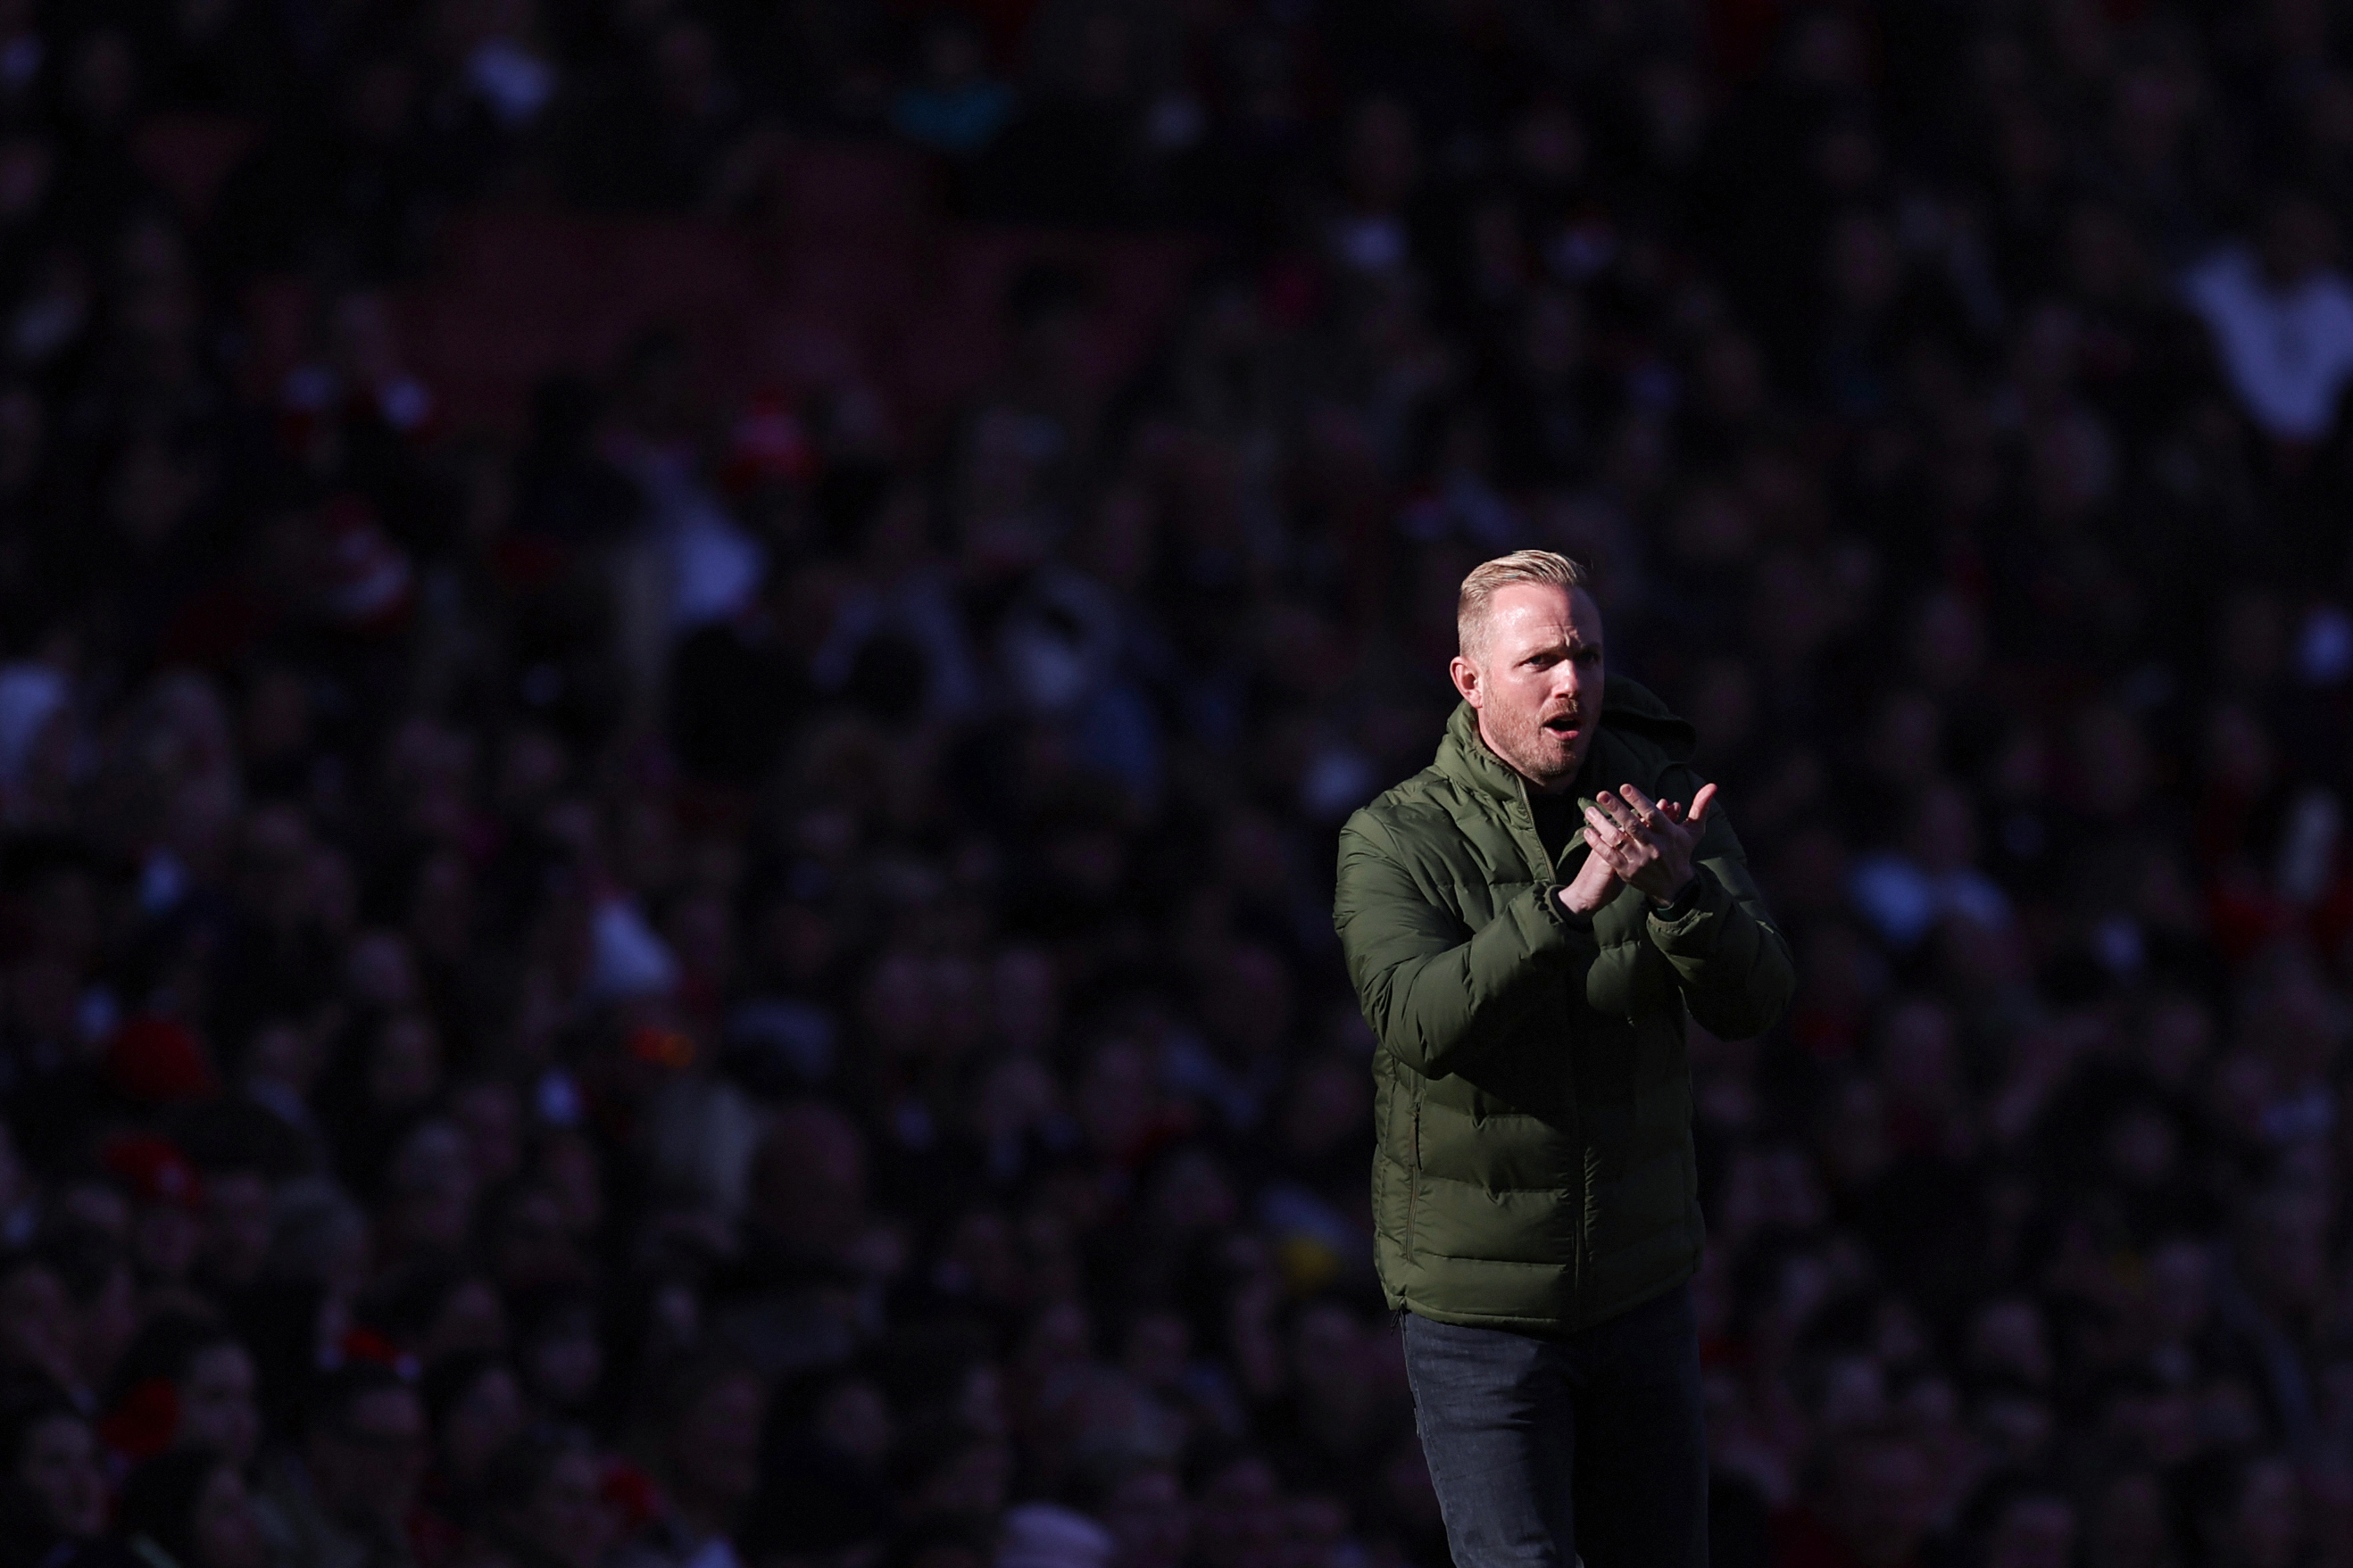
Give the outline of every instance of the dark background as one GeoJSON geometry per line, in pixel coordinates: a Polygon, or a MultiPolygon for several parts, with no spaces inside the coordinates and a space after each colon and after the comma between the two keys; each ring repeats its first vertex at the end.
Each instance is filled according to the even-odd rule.
{"type": "Polygon", "coordinates": [[[2335,250],[2353,190],[2353,18],[2325,2],[1691,0],[0,0],[0,1564],[100,1563],[191,1526],[199,1500],[159,1452],[225,1444],[229,1477],[182,1464],[259,1547],[172,1546],[184,1568],[1440,1568],[1446,1552],[1368,1258],[1368,1051],[1328,923],[1333,832],[1348,811],[1427,761],[1449,709],[1454,586],[1479,559],[1540,543],[1592,566],[1611,660],[1687,714],[1802,969],[1797,1008],[1763,1040],[1693,1042],[1711,1254],[1700,1281],[1721,1565],[2353,1565],[2353,1271],[2343,1184],[2353,868],[2345,850],[2353,298],[2335,250]]]}

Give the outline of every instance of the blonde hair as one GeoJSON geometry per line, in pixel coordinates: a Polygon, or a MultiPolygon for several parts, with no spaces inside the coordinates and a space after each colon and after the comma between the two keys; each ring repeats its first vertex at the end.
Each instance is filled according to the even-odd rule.
{"type": "Polygon", "coordinates": [[[1482,642],[1489,607],[1495,594],[1504,587],[1523,584],[1549,584],[1570,590],[1587,587],[1589,575],[1580,563],[1562,553],[1528,548],[1482,563],[1466,576],[1460,589],[1457,616],[1459,652],[1472,658],[1482,642]]]}

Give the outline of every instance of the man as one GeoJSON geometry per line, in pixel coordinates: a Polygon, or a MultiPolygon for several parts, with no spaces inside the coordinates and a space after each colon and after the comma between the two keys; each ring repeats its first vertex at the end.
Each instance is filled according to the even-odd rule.
{"type": "Polygon", "coordinates": [[[1714,794],[1689,766],[1693,731],[1634,682],[1605,679],[1601,619],[1578,564],[1551,552],[1524,551],[1480,565],[1463,582],[1451,678],[1462,699],[1431,766],[1355,814],[1341,832],[1335,921],[1364,1011],[1378,1039],[1374,1198],[1379,1273],[1400,1321],[1419,1429],[1457,1564],[1662,1568],[1706,1562],[1702,1395],[1690,1282],[1703,1252],[1684,1036],[1687,1016],[1724,1037],[1749,1037],[1770,1026],[1790,997],[1794,971],[1714,794]]]}
{"type": "Polygon", "coordinates": [[[757,1368],[722,1351],[680,1358],[649,1384],[644,1430],[666,1505],[634,1542],[617,1555],[620,1568],[729,1568],[740,1561],[730,1542],[761,1489],[761,1433],[766,1412],[766,1391],[757,1368]]]}
{"type": "Polygon", "coordinates": [[[408,1568],[416,1561],[408,1527],[427,1458],[427,1416],[418,1392],[387,1368],[366,1363],[350,1363],[323,1378],[311,1405],[302,1451],[280,1455],[266,1468],[259,1511],[276,1560],[302,1568],[408,1568]]]}

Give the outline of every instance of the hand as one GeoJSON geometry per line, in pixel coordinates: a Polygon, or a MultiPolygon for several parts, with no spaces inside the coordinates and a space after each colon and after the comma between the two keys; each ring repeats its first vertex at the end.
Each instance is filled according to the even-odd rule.
{"type": "Polygon", "coordinates": [[[1612,900],[1620,887],[1620,879],[1609,862],[1599,854],[1588,855],[1571,881],[1558,890],[1563,908],[1574,914],[1589,917],[1612,900]]]}
{"type": "Polygon", "coordinates": [[[1639,889],[1655,903],[1670,903],[1694,876],[1695,853],[1716,788],[1710,783],[1701,788],[1687,813],[1678,802],[1654,802],[1630,784],[1614,793],[1603,790],[1583,814],[1589,849],[1587,867],[1604,862],[1614,879],[1639,889]]]}

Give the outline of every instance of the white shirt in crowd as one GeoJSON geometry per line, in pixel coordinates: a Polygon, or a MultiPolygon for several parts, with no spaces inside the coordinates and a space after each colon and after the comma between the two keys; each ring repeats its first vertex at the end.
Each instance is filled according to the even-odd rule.
{"type": "Polygon", "coordinates": [[[2334,424],[2337,396],[2353,371],[2353,287],[2335,269],[2321,268],[2284,288],[2266,277],[2253,249],[2243,245],[2225,247],[2192,269],[2183,282],[2186,300],[2212,332],[2224,374],[2242,406],[2265,433],[2278,439],[2314,441],[2325,437],[2334,424]]]}

